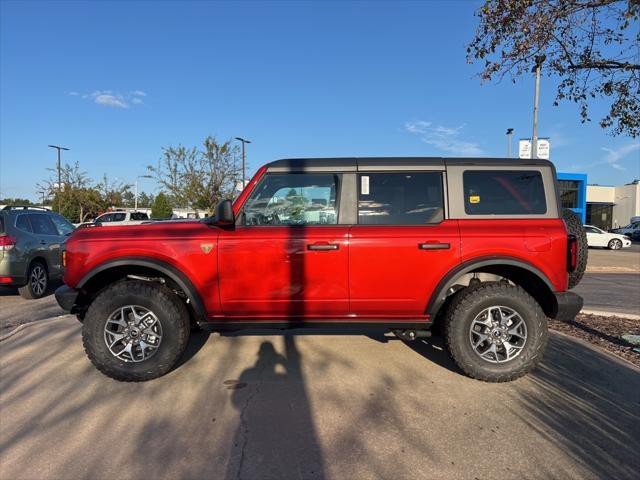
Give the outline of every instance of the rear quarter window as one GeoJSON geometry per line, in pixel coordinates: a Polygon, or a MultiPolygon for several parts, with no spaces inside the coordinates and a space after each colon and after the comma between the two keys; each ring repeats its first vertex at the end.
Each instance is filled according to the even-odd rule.
{"type": "Polygon", "coordinates": [[[547,212],[546,200],[542,176],[540,171],[470,170],[463,173],[465,213],[471,215],[510,215],[543,214],[547,212]]]}

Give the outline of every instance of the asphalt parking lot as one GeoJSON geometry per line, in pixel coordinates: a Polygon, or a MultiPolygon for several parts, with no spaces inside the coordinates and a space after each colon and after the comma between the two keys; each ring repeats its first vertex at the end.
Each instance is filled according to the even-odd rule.
{"type": "Polygon", "coordinates": [[[183,363],[167,376],[142,384],[120,383],[103,376],[90,365],[81,349],[80,324],[71,316],[35,323],[0,343],[0,413],[0,479],[65,478],[221,478],[228,479],[287,478],[472,478],[637,478],[640,462],[640,369],[574,339],[553,333],[543,365],[529,376],[508,384],[487,384],[466,378],[453,366],[437,341],[406,344],[392,337],[326,334],[264,335],[259,331],[227,336],[195,334],[183,363]]]}

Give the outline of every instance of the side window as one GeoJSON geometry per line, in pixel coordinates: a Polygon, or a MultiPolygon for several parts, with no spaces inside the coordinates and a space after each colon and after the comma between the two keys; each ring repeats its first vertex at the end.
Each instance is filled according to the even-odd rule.
{"type": "Polygon", "coordinates": [[[113,213],[112,216],[112,220],[110,221],[119,222],[124,221],[126,217],[126,214],[121,212],[122,213],[113,213]]]}
{"type": "Polygon", "coordinates": [[[442,177],[441,172],[404,172],[402,173],[364,173],[359,175],[358,206],[358,223],[362,225],[422,225],[438,223],[444,219],[442,177]]]}
{"type": "Polygon", "coordinates": [[[592,227],[585,227],[586,232],[588,233],[592,233],[599,234],[600,232],[600,231],[592,227]]]}
{"type": "Polygon", "coordinates": [[[58,231],[59,236],[63,236],[72,233],[75,229],[73,225],[67,220],[61,216],[57,215],[51,215],[50,217],[55,226],[58,231]]]}
{"type": "Polygon", "coordinates": [[[545,214],[547,210],[542,174],[538,171],[472,170],[463,173],[465,213],[472,215],[480,215],[509,214],[514,215],[525,214],[545,214]]]}
{"type": "Polygon", "coordinates": [[[21,230],[24,231],[29,232],[33,232],[31,225],[28,218],[28,215],[18,215],[16,219],[16,227],[21,230]]]}
{"type": "Polygon", "coordinates": [[[48,215],[42,214],[30,214],[29,218],[34,234],[51,235],[57,236],[58,233],[54,225],[50,219],[48,215]]]}
{"type": "Polygon", "coordinates": [[[101,223],[109,222],[113,221],[112,216],[112,214],[103,214],[95,219],[95,222],[103,222],[101,223]]]}
{"type": "Polygon", "coordinates": [[[247,201],[243,209],[244,225],[336,225],[338,216],[337,195],[339,184],[339,175],[327,174],[313,174],[267,174],[253,192],[247,201]]]}
{"type": "Polygon", "coordinates": [[[132,212],[131,215],[131,220],[141,221],[142,220],[148,220],[148,216],[146,213],[142,212],[132,212]]]}

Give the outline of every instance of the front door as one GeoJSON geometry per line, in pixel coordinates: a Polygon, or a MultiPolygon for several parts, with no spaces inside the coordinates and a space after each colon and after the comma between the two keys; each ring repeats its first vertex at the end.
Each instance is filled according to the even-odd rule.
{"type": "Polygon", "coordinates": [[[219,237],[218,253],[221,303],[225,316],[241,316],[249,319],[308,318],[346,317],[349,308],[348,273],[348,226],[338,226],[338,200],[340,192],[340,175],[329,173],[267,173],[255,187],[239,214],[236,227],[222,232],[219,237]]]}
{"type": "Polygon", "coordinates": [[[444,220],[443,172],[439,171],[428,171],[408,172],[385,172],[360,173],[358,181],[358,225],[351,227],[349,260],[351,315],[358,318],[425,318],[428,301],[438,282],[460,258],[460,238],[457,220],[444,220]]]}

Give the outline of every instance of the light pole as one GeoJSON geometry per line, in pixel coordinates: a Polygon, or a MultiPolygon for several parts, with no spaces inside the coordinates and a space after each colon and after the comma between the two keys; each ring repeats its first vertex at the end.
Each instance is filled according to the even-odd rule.
{"type": "Polygon", "coordinates": [[[507,136],[508,141],[508,145],[507,154],[508,152],[507,158],[511,158],[512,156],[512,136],[514,129],[512,128],[507,128],[506,134],[507,136]]]}
{"type": "Polygon", "coordinates": [[[542,64],[546,58],[546,55],[535,56],[535,64],[532,70],[536,74],[535,83],[534,105],[533,114],[533,130],[531,148],[531,159],[537,159],[538,128],[538,115],[539,93],[540,76],[542,64]]]}
{"type": "Polygon", "coordinates": [[[42,202],[41,204],[42,208],[45,208],[45,190],[41,190],[41,191],[36,192],[42,195],[42,202]]]}
{"type": "MultiPolygon", "coordinates": [[[[61,190],[61,150],[67,151],[71,149],[55,145],[48,145],[48,147],[53,148],[57,150],[57,162],[58,184],[58,192],[62,191],[61,190]]],[[[60,194],[58,194],[58,213],[61,213],[61,203],[62,199],[60,194]]]]}
{"type": "Polygon", "coordinates": [[[134,211],[137,211],[138,205],[138,179],[143,178],[154,178],[150,175],[140,175],[136,177],[135,184],[135,194],[134,207],[134,211]]]}
{"type": "Polygon", "coordinates": [[[240,137],[235,137],[235,139],[241,142],[242,142],[242,190],[244,190],[245,186],[245,163],[246,159],[245,154],[245,144],[250,143],[252,142],[250,141],[240,137]]]}

